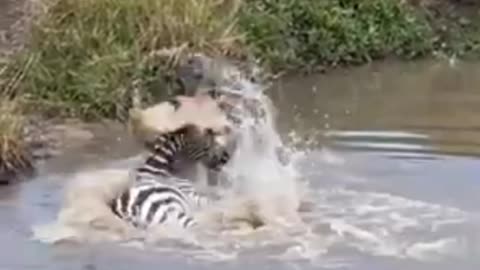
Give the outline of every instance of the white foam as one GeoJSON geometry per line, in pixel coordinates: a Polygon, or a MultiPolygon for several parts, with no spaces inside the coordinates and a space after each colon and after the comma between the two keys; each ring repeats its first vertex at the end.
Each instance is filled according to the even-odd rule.
{"type": "Polygon", "coordinates": [[[439,260],[445,256],[461,256],[463,251],[460,243],[458,239],[450,237],[451,238],[444,238],[428,242],[418,242],[413,244],[407,248],[406,253],[411,257],[419,260],[426,261],[430,261],[439,260]]]}

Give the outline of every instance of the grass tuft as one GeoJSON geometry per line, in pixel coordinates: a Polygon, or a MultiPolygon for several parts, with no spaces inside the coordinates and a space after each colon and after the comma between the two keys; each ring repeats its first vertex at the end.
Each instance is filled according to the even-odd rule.
{"type": "Polygon", "coordinates": [[[26,142],[22,139],[24,138],[23,133],[25,124],[24,119],[19,109],[19,103],[14,100],[2,99],[0,102],[0,184],[8,183],[20,173],[24,172],[32,168],[32,164],[26,142]]]}

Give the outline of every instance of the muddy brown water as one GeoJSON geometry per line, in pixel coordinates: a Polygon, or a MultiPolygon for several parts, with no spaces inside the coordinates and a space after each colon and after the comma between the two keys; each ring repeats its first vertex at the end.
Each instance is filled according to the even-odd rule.
{"type": "Polygon", "coordinates": [[[247,250],[235,259],[224,262],[211,262],[199,260],[173,252],[160,252],[121,247],[113,245],[51,246],[31,240],[31,225],[52,221],[60,206],[63,185],[71,178],[71,173],[87,166],[111,165],[124,168],[127,159],[136,153],[136,148],[119,127],[95,128],[95,137],[86,144],[69,150],[60,156],[39,165],[39,174],[35,179],[0,190],[0,241],[2,248],[0,255],[0,269],[129,269],[133,267],[140,269],[242,269],[246,267],[262,269],[480,269],[480,199],[480,88],[480,65],[472,63],[455,63],[452,67],[448,61],[425,61],[411,63],[383,62],[361,67],[334,71],[328,75],[290,76],[279,81],[270,92],[279,111],[278,128],[284,139],[306,152],[298,164],[299,172],[310,182],[315,198],[314,210],[302,216],[307,221],[312,220],[316,230],[322,231],[324,237],[303,247],[319,244],[324,248],[314,254],[293,250],[302,255],[273,260],[268,254],[278,252],[279,247],[264,247],[261,252],[247,250]]]}

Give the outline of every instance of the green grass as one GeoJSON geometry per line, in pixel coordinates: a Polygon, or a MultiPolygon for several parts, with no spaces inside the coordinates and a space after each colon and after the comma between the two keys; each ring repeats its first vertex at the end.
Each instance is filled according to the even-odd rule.
{"type": "Polygon", "coordinates": [[[454,55],[466,59],[477,59],[480,55],[480,16],[478,16],[478,10],[480,6],[478,3],[473,6],[448,3],[448,1],[438,1],[433,3],[428,8],[424,8],[423,10],[435,35],[433,39],[433,49],[449,56],[454,55]]]}
{"type": "Polygon", "coordinates": [[[244,15],[240,23],[247,34],[248,41],[255,54],[269,66],[279,69],[292,68],[304,68],[320,66],[335,66],[341,64],[357,64],[392,55],[408,58],[412,58],[426,54],[432,47],[432,39],[433,33],[426,19],[418,13],[412,7],[397,0],[296,0],[245,0],[248,4],[244,6],[244,15]]]}
{"type": "Polygon", "coordinates": [[[31,106],[36,105],[56,115],[78,116],[87,119],[106,117],[118,117],[124,112],[130,98],[130,88],[132,81],[139,79],[145,85],[150,86],[150,92],[165,92],[156,82],[167,77],[179,54],[191,51],[200,51],[210,54],[233,55],[242,53],[236,29],[236,17],[240,4],[240,0],[52,0],[46,0],[43,13],[33,20],[30,42],[25,52],[16,58],[10,72],[22,70],[26,73],[17,90],[29,98],[31,106]],[[164,53],[166,49],[174,49],[174,53],[164,53]]]}

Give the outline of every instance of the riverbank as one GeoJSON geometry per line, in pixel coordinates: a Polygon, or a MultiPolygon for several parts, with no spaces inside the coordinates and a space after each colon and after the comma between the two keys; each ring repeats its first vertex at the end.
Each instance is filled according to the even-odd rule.
{"type": "MultiPolygon", "coordinates": [[[[32,1],[27,12],[19,12],[21,29],[0,25],[1,32],[12,42],[1,42],[3,49],[18,49],[0,61],[0,87],[3,107],[13,103],[20,107],[14,114],[42,114],[45,118],[58,117],[73,117],[85,120],[113,119],[124,120],[136,92],[141,94],[141,100],[150,103],[172,94],[180,93],[186,82],[179,79],[178,67],[188,63],[188,54],[199,52],[214,58],[225,57],[244,64],[255,58],[265,70],[273,73],[294,70],[323,71],[340,66],[357,65],[389,57],[409,60],[440,55],[474,59],[480,54],[480,19],[476,19],[479,5],[470,1],[410,0],[332,1],[304,0],[295,1],[277,0],[182,0],[149,0],[129,1],[107,0],[32,1]]],[[[22,141],[24,136],[2,130],[4,142],[22,141]]],[[[194,65],[187,68],[185,78],[201,83],[194,65]]],[[[13,117],[8,117],[9,121],[16,121],[11,126],[24,125],[13,117]]],[[[21,2],[7,1],[9,9],[21,2]]],[[[202,69],[201,76],[211,72],[202,69]]],[[[5,24],[12,24],[14,20],[9,19],[5,24]]]]}
{"type": "Polygon", "coordinates": [[[480,19],[474,21],[480,5],[459,1],[414,0],[328,1],[306,0],[297,1],[275,0],[201,0],[166,1],[143,0],[130,3],[116,0],[86,1],[63,0],[59,1],[45,1],[32,18],[26,48],[11,58],[3,75],[9,79],[20,72],[22,77],[14,83],[16,89],[8,89],[12,94],[28,96],[28,101],[59,114],[87,119],[120,118],[130,105],[132,82],[136,81],[147,99],[177,92],[180,86],[176,84],[174,70],[184,55],[194,52],[200,52],[209,56],[221,56],[236,60],[256,59],[268,71],[278,72],[296,70],[327,70],[332,67],[361,64],[388,57],[411,59],[440,55],[472,58],[480,54],[480,19]]]}

